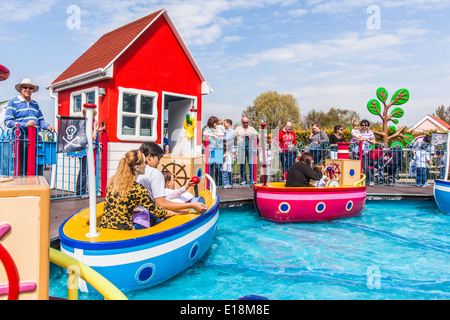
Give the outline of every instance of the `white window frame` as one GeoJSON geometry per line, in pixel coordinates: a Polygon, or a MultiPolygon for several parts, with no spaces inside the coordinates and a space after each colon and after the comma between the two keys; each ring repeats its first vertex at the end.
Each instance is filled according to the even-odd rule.
{"type": "Polygon", "coordinates": [[[157,106],[158,96],[157,92],[135,89],[119,87],[118,89],[119,93],[118,105],[117,110],[117,138],[122,141],[147,141],[156,142],[158,135],[157,131],[158,111],[157,106]],[[126,135],[122,134],[123,116],[134,116],[139,119],[136,122],[136,131],[135,135],[126,135]],[[136,113],[123,112],[123,94],[133,94],[138,96],[136,101],[137,105],[136,109],[136,113]],[[153,108],[154,114],[150,116],[151,115],[141,115],[139,107],[141,103],[141,96],[152,97],[153,99],[153,108]],[[151,130],[153,134],[152,136],[140,136],[140,122],[141,116],[144,118],[153,119],[153,124],[151,130]]]}
{"type": "MultiPolygon", "coordinates": [[[[82,117],[82,114],[83,106],[86,102],[87,104],[87,94],[93,92],[95,92],[95,103],[98,109],[99,93],[98,94],[99,87],[97,86],[95,87],[88,88],[81,90],[75,91],[70,93],[70,116],[78,117],[82,117]],[[81,95],[82,98],[81,103],[81,108],[80,112],[75,112],[73,111],[74,107],[74,97],[78,95],[81,95]]],[[[97,117],[98,115],[98,111],[97,109],[97,117]]]]}

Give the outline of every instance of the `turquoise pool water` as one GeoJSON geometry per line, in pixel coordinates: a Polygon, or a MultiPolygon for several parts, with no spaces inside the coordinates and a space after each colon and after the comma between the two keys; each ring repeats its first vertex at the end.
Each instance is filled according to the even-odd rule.
{"type": "MultiPolygon", "coordinates": [[[[450,255],[449,234],[450,216],[443,214],[432,201],[368,201],[365,214],[357,217],[322,223],[301,223],[279,224],[261,219],[252,207],[244,207],[221,209],[216,237],[210,250],[203,260],[176,277],[156,287],[145,290],[125,293],[129,299],[187,300],[196,299],[235,299],[252,294],[263,296],[272,300],[321,300],[336,299],[340,300],[423,299],[450,299],[450,270],[448,266],[450,255]]],[[[67,298],[66,282],[68,278],[62,269],[52,264],[51,269],[50,296],[67,298]]],[[[104,299],[97,294],[80,294],[79,299],[104,299]]]]}

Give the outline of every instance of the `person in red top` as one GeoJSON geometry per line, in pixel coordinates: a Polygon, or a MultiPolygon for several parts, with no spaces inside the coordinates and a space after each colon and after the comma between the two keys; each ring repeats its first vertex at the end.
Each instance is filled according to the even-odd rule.
{"type": "Polygon", "coordinates": [[[279,141],[280,149],[281,149],[280,156],[281,164],[283,165],[282,172],[284,173],[288,172],[291,166],[295,163],[296,159],[296,140],[295,133],[292,129],[292,122],[287,122],[285,126],[279,133],[277,137],[277,141],[279,141]]]}

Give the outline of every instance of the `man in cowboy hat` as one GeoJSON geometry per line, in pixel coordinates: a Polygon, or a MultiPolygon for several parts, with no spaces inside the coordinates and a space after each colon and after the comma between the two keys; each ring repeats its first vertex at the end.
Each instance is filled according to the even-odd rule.
{"type": "MultiPolygon", "coordinates": [[[[10,100],[7,105],[4,119],[4,123],[7,128],[14,128],[18,124],[21,128],[21,135],[20,139],[26,140],[28,132],[28,128],[32,126],[36,126],[42,129],[51,131],[53,133],[55,132],[55,128],[47,124],[44,119],[43,115],[37,102],[31,99],[31,95],[39,90],[39,86],[33,83],[31,79],[25,77],[21,82],[15,85],[15,89],[20,93],[20,95],[10,100]]],[[[27,147],[25,147],[25,161],[19,160],[19,169],[21,174],[25,172],[26,161],[27,153],[27,147]],[[24,162],[25,166],[23,166],[24,162]]]]}
{"type": "Polygon", "coordinates": [[[34,84],[31,79],[25,78],[20,83],[16,84],[15,89],[21,94],[8,102],[4,121],[7,128],[12,128],[17,124],[27,132],[27,128],[31,126],[37,126],[45,130],[50,130],[51,132],[55,132],[55,128],[48,125],[45,121],[42,113],[37,102],[31,99],[31,95],[39,90],[39,86],[34,84]]]}

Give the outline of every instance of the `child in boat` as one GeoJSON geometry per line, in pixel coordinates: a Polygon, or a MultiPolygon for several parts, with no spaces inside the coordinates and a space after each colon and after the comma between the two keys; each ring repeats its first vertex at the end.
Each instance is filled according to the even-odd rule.
{"type": "Polygon", "coordinates": [[[321,164],[315,164],[313,168],[314,172],[321,173],[323,174],[322,178],[319,180],[314,180],[311,182],[313,187],[324,187],[327,181],[331,179],[326,175],[324,173],[324,166],[321,164]]]}
{"type": "Polygon", "coordinates": [[[185,203],[190,201],[194,197],[190,192],[186,191],[195,184],[190,181],[188,181],[186,185],[181,187],[178,189],[174,189],[174,176],[171,172],[167,171],[163,171],[162,173],[164,177],[165,181],[165,196],[166,200],[172,201],[180,203],[185,203]]]}

